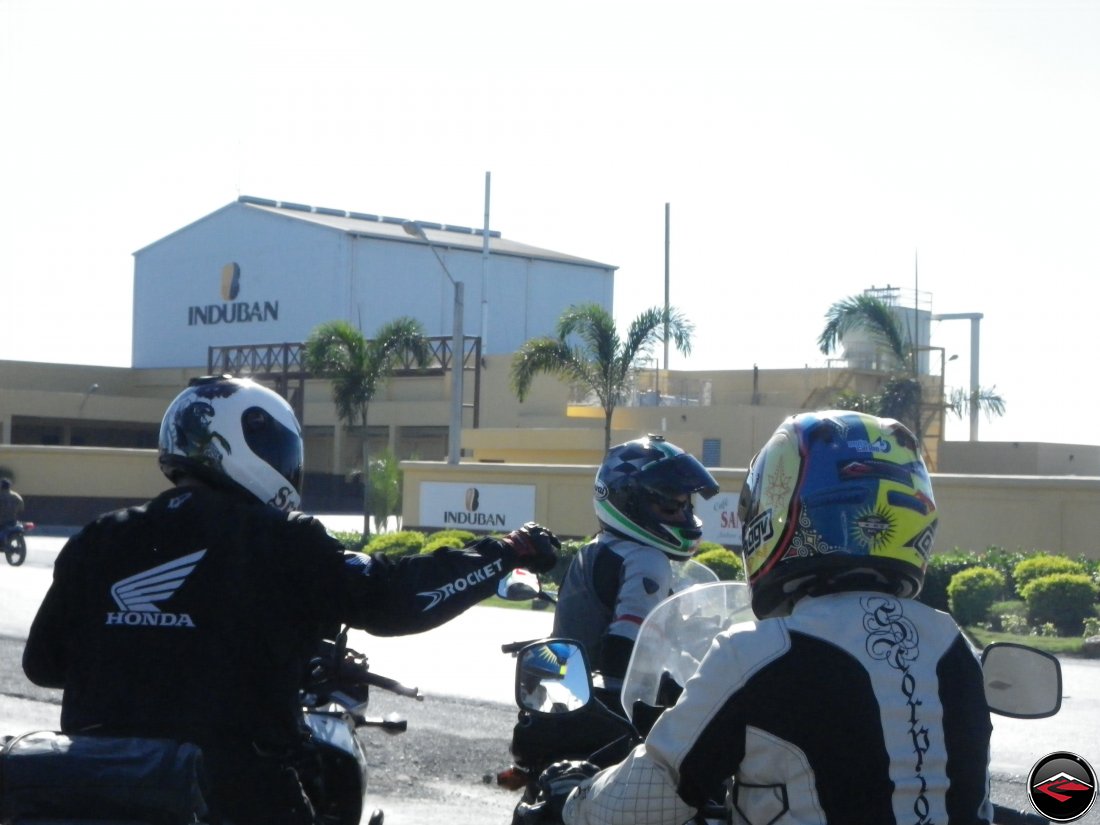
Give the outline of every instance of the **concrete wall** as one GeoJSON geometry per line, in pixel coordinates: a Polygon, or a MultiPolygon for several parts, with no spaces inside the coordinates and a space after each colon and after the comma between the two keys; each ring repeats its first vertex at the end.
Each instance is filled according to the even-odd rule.
{"type": "MultiPolygon", "coordinates": [[[[1012,477],[967,476],[932,474],[940,524],[936,545],[939,553],[954,550],[979,551],[995,545],[1010,550],[1037,550],[1100,559],[1100,477],[1082,478],[1016,476],[1012,477]]],[[[595,465],[566,465],[549,467],[529,465],[464,464],[457,468],[433,462],[404,462],[404,527],[416,530],[420,503],[420,486],[427,482],[451,482],[475,486],[481,484],[536,485],[535,519],[567,537],[591,536],[596,526],[591,500],[595,465]]],[[[745,473],[745,469],[713,469],[723,492],[739,492],[745,473]]]]}
{"type": "MultiPolygon", "coordinates": [[[[630,399],[614,410],[612,444],[657,431],[700,457],[704,439],[719,444],[719,466],[743,467],[786,415],[821,407],[838,387],[867,392],[868,375],[840,370],[798,369],[642,373],[630,399]],[[639,405],[651,388],[645,381],[659,383],[663,406],[639,405]]],[[[481,361],[478,429],[474,430],[475,373],[466,371],[463,445],[467,459],[476,462],[563,463],[596,463],[602,455],[603,408],[571,403],[569,386],[551,376],[537,377],[526,400],[519,403],[510,387],[510,356],[486,356],[481,361]]],[[[158,425],[168,402],[204,367],[142,369],[0,361],[0,444],[11,442],[12,417],[41,419],[71,426],[90,423],[158,425]]],[[[935,472],[1005,475],[1063,475],[1100,476],[1100,446],[1003,442],[941,442],[929,438],[930,468],[935,472]]],[[[386,383],[370,406],[370,425],[384,431],[386,444],[398,444],[400,428],[437,428],[438,454],[418,453],[416,459],[443,460],[450,405],[450,373],[426,376],[394,379],[386,383]]],[[[303,421],[307,431],[306,459],[309,472],[344,475],[358,466],[359,435],[344,433],[336,418],[328,381],[306,381],[303,421]]]]}
{"type": "MultiPolygon", "coordinates": [[[[952,549],[981,550],[991,545],[1027,551],[1037,550],[1100,558],[1100,477],[995,476],[932,474],[941,521],[937,547],[941,552],[952,549]]],[[[157,466],[155,450],[0,445],[0,465],[12,473],[16,488],[27,500],[27,517],[42,524],[79,525],[102,511],[148,499],[168,486],[157,466]]],[[[471,487],[490,484],[535,486],[535,518],[567,537],[589,536],[596,529],[591,500],[595,464],[532,465],[528,464],[464,463],[456,467],[439,462],[404,461],[404,526],[416,528],[421,501],[420,488],[426,482],[456,483],[471,487]]],[[[737,493],[743,481],[745,469],[717,468],[713,472],[724,492],[737,493]]],[[[357,501],[355,490],[348,488],[343,500],[352,512],[357,501]]],[[[310,510],[311,479],[305,483],[305,509],[310,510]]]]}
{"type": "Polygon", "coordinates": [[[1034,473],[1040,475],[1100,476],[1100,446],[1018,442],[946,441],[941,444],[939,471],[946,473],[965,473],[989,475],[1008,475],[1018,473],[1034,473]]]}

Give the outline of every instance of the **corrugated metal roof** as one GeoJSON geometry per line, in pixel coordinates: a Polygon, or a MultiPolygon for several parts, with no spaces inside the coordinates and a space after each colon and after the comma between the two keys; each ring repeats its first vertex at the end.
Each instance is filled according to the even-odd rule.
{"type": "MultiPolygon", "coordinates": [[[[459,226],[287,202],[242,195],[237,201],[249,207],[275,214],[332,228],[349,234],[418,243],[422,242],[406,232],[402,225],[410,220],[420,225],[430,242],[437,246],[468,249],[481,252],[483,244],[483,230],[459,226]]],[[[489,231],[489,253],[577,264],[616,270],[617,266],[541,248],[506,239],[495,231],[489,231]]]]}

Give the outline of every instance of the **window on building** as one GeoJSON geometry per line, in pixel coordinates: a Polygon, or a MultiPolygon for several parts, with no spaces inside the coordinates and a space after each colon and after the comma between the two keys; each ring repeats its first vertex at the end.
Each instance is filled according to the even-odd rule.
{"type": "Polygon", "coordinates": [[[399,460],[442,460],[448,457],[448,427],[411,426],[409,427],[399,427],[397,431],[396,451],[399,460]]]}
{"type": "Polygon", "coordinates": [[[717,438],[704,438],[702,444],[702,462],[704,466],[711,467],[716,467],[721,466],[721,440],[717,438]]]}

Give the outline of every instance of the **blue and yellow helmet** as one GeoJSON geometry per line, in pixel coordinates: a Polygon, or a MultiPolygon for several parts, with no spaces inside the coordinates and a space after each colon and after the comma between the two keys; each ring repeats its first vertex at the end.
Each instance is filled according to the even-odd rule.
{"type": "Polygon", "coordinates": [[[557,642],[552,642],[538,646],[533,655],[526,659],[524,666],[526,670],[543,678],[556,679],[563,679],[567,672],[570,649],[569,645],[557,642]]]}
{"type": "Polygon", "coordinates": [[[911,599],[920,593],[938,522],[930,479],[913,433],[897,421],[849,411],[832,410],[795,415],[785,420],[751,462],[737,507],[742,524],[742,555],[757,617],[787,615],[800,597],[840,590],[869,589],[911,599]]]}

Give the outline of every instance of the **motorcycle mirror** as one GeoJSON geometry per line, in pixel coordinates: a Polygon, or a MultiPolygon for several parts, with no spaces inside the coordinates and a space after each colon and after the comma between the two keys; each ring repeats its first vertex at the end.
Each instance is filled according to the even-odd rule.
{"type": "Polygon", "coordinates": [[[525,569],[518,568],[511,571],[499,581],[497,593],[500,598],[512,601],[522,601],[536,599],[542,590],[537,575],[525,569]]]}
{"type": "Polygon", "coordinates": [[[575,641],[559,638],[548,638],[525,646],[518,654],[516,673],[516,701],[518,706],[533,713],[555,715],[575,711],[587,705],[592,695],[591,677],[583,647],[575,641]]]}
{"type": "Polygon", "coordinates": [[[994,642],[984,649],[981,656],[986,698],[991,712],[1014,718],[1031,719],[1046,718],[1057,713],[1060,709],[1062,694],[1062,677],[1060,663],[1055,656],[1028,646],[1010,642],[994,642]]]}

